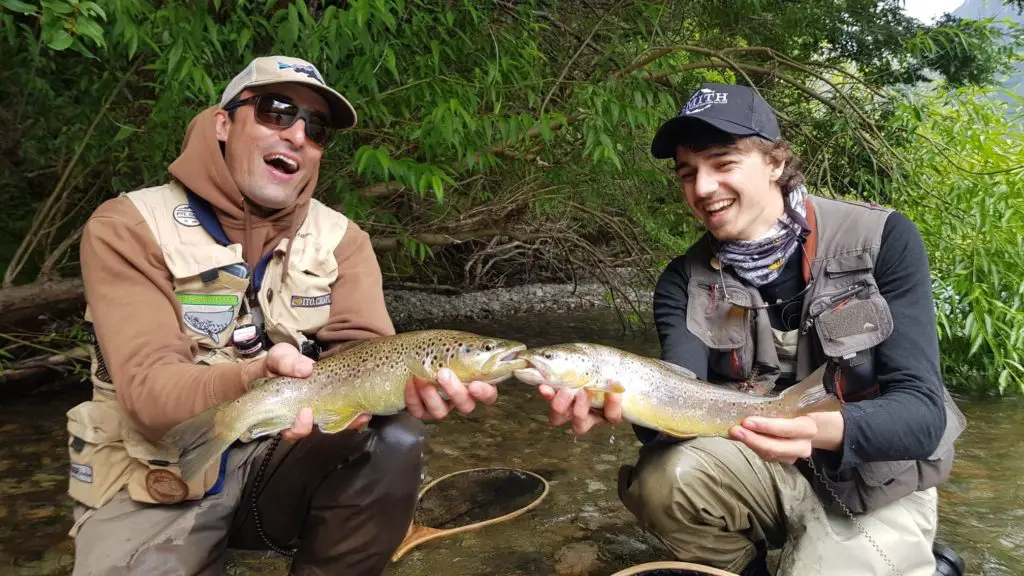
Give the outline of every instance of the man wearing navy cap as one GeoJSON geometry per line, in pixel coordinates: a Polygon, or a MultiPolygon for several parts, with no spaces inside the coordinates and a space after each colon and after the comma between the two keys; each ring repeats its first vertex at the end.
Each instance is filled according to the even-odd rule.
{"type": "MultiPolygon", "coordinates": [[[[754,381],[776,393],[807,379],[818,380],[841,401],[841,409],[789,418],[750,417],[730,429],[729,438],[671,439],[650,429],[635,428],[643,445],[637,464],[620,470],[619,493],[624,505],[681,560],[703,563],[745,575],[767,574],[766,550],[783,549],[779,574],[935,574],[936,486],[947,479],[964,419],[941,382],[936,325],[927,257],[918,229],[902,214],[877,205],[826,198],[808,193],[797,159],[781,135],[774,111],[756,91],[744,86],[708,83],[695,92],[675,117],[662,124],[651,145],[654,157],[672,160],[686,202],[706,233],[663,271],[654,294],[654,314],[665,360],[684,367],[707,381],[749,389],[754,381]]],[[[552,402],[552,423],[572,421],[578,434],[600,421],[621,419],[617,401],[606,402],[604,418],[588,412],[588,396],[542,387],[542,394],[552,402]]]]}

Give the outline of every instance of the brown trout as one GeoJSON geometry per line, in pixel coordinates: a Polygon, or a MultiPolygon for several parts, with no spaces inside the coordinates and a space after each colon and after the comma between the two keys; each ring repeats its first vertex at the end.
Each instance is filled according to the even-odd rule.
{"type": "Polygon", "coordinates": [[[821,386],[822,368],[795,385],[774,396],[760,396],[698,380],[692,372],[662,360],[638,355],[608,346],[584,343],[571,343],[546,347],[532,348],[519,354],[518,358],[527,362],[530,366],[514,371],[516,378],[530,385],[548,384],[555,388],[581,389],[587,391],[594,407],[603,408],[604,392],[618,392],[622,394],[623,418],[635,424],[660,431],[679,438],[690,438],[698,436],[728,436],[728,430],[748,416],[792,417],[812,412],[838,410],[839,401],[821,386]]]}
{"type": "Polygon", "coordinates": [[[313,410],[313,420],[322,432],[333,433],[343,430],[361,414],[392,415],[405,408],[405,387],[414,374],[436,384],[437,372],[446,366],[465,383],[477,380],[493,384],[511,377],[514,370],[527,365],[516,357],[526,347],[519,342],[448,330],[422,330],[362,341],[341,352],[316,363],[312,374],[307,378],[275,377],[253,381],[250,391],[233,401],[213,407],[176,426],[162,440],[178,449],[182,455],[178,464],[186,482],[206,469],[237,439],[247,440],[272,435],[290,428],[301,409],[308,407],[313,410]]]}

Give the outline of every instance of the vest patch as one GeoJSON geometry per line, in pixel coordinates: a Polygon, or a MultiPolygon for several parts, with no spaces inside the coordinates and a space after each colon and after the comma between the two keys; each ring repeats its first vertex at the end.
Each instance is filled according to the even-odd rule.
{"type": "Polygon", "coordinates": [[[331,304],[331,294],[330,293],[320,296],[309,296],[293,295],[290,300],[291,306],[295,308],[310,308],[326,306],[331,304]]]}
{"type": "Polygon", "coordinates": [[[186,204],[179,204],[173,210],[173,217],[175,221],[184,226],[189,227],[198,227],[200,223],[190,205],[186,204]]]}
{"type": "Polygon", "coordinates": [[[71,463],[71,477],[81,482],[91,484],[93,483],[93,470],[91,466],[77,463],[71,463]]]}
{"type": "Polygon", "coordinates": [[[228,327],[235,318],[236,310],[240,300],[238,296],[232,295],[184,294],[177,294],[178,299],[182,306],[184,323],[195,332],[209,336],[213,341],[220,342],[219,335],[228,327]]]}

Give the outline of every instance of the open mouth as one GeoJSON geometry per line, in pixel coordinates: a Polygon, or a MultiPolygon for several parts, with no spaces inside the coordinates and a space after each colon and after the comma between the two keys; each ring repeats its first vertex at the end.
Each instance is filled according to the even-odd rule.
{"type": "Polygon", "coordinates": [[[519,358],[519,354],[526,350],[526,346],[521,344],[513,347],[506,348],[503,354],[503,350],[496,350],[494,355],[487,359],[482,371],[491,376],[482,380],[491,384],[496,384],[510,377],[515,370],[524,368],[528,366],[526,360],[519,358]]]}
{"type": "Polygon", "coordinates": [[[539,385],[546,382],[548,379],[546,375],[549,372],[543,362],[533,354],[526,354],[519,357],[524,365],[522,368],[518,369],[513,372],[514,377],[527,384],[534,385],[539,385]]]}
{"type": "Polygon", "coordinates": [[[511,371],[517,369],[525,368],[528,364],[526,360],[519,357],[520,354],[526,350],[526,345],[520,345],[512,348],[503,356],[498,359],[497,365],[503,368],[507,368],[511,371]]]}
{"type": "Polygon", "coordinates": [[[710,215],[714,215],[722,212],[728,209],[735,203],[735,199],[725,199],[705,204],[702,208],[704,212],[710,215]]]}
{"type": "Polygon", "coordinates": [[[537,386],[545,382],[544,374],[538,369],[531,367],[524,368],[513,371],[513,376],[522,382],[529,385],[537,386]]]}
{"type": "Polygon", "coordinates": [[[279,153],[275,153],[264,157],[264,162],[272,168],[286,175],[291,175],[296,173],[299,169],[299,163],[295,159],[279,153]]]}
{"type": "Polygon", "coordinates": [[[513,348],[504,356],[499,359],[500,363],[510,362],[514,361],[519,360],[519,354],[527,349],[525,345],[521,345],[513,348]]]}

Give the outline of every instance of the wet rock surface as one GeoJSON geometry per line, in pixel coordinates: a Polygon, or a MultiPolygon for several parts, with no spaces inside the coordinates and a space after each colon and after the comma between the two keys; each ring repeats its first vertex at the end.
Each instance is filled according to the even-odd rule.
{"type": "Polygon", "coordinates": [[[440,322],[498,319],[511,315],[533,313],[555,313],[582,310],[611,309],[616,301],[621,309],[628,310],[632,306],[644,311],[650,307],[652,293],[648,291],[627,289],[620,291],[610,290],[600,283],[583,283],[578,285],[550,284],[530,284],[508,288],[470,292],[462,294],[444,294],[415,290],[390,290],[385,292],[385,300],[394,323],[406,329],[428,328],[440,322]]]}

